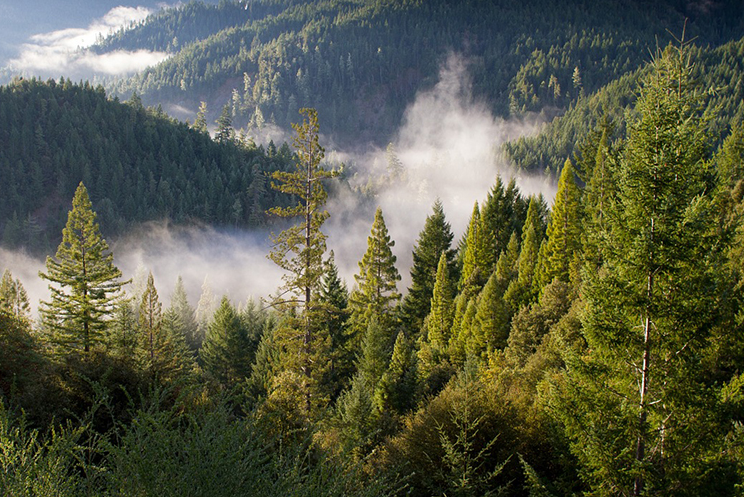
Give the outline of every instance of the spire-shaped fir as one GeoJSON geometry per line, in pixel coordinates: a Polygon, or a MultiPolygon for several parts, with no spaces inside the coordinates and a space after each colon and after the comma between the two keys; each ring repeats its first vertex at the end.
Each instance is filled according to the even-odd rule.
{"type": "Polygon", "coordinates": [[[330,386],[330,395],[334,399],[348,383],[353,373],[355,352],[349,346],[349,334],[347,330],[347,324],[349,316],[348,304],[349,294],[345,284],[339,276],[333,251],[331,251],[326,266],[319,292],[318,301],[325,315],[320,326],[326,330],[322,333],[328,335],[330,342],[328,377],[323,381],[330,386]]]}
{"type": "Polygon", "coordinates": [[[415,396],[417,385],[417,376],[415,356],[412,343],[401,330],[397,335],[389,365],[379,382],[374,393],[374,405],[377,410],[383,412],[391,411],[398,414],[404,414],[415,406],[415,396]]]}
{"type": "Polygon", "coordinates": [[[440,354],[444,354],[448,349],[451,336],[454,310],[448,266],[445,253],[441,253],[436,275],[436,281],[434,287],[430,305],[430,313],[427,319],[427,338],[433,349],[440,354]]]}
{"type": "Polygon", "coordinates": [[[380,326],[389,331],[394,324],[396,306],[401,296],[397,289],[397,283],[401,278],[395,266],[397,258],[393,254],[391,249],[395,243],[390,237],[383,217],[382,210],[378,207],[368,241],[367,250],[359,264],[359,272],[355,277],[357,288],[350,294],[349,305],[351,313],[351,322],[356,334],[366,331],[373,315],[377,319],[380,326]]]}
{"type": "Polygon", "coordinates": [[[469,297],[477,295],[493,269],[495,261],[494,256],[491,250],[492,233],[484,228],[478,204],[476,201],[470,220],[466,236],[461,248],[464,252],[463,259],[463,266],[458,285],[458,290],[469,297]]]}
{"type": "Polygon", "coordinates": [[[54,284],[49,286],[51,293],[51,302],[42,302],[41,313],[45,323],[52,330],[52,340],[66,349],[81,349],[86,352],[104,340],[108,319],[121,295],[121,271],[115,266],[108,245],[101,235],[87,190],[81,182],[76,191],[66,225],[63,231],[63,239],[58,248],[55,258],[48,257],[46,263],[47,273],[40,272],[40,276],[54,284]]]}
{"type": "Polygon", "coordinates": [[[432,214],[427,217],[424,227],[420,234],[413,251],[413,264],[411,270],[411,286],[401,305],[401,319],[408,330],[413,333],[418,333],[421,329],[424,320],[430,310],[430,303],[441,253],[445,253],[451,282],[456,282],[455,273],[455,251],[451,247],[453,236],[450,225],[446,220],[441,200],[437,200],[434,204],[432,214]]]}
{"type": "Polygon", "coordinates": [[[489,255],[494,264],[498,259],[499,255],[506,249],[509,240],[513,232],[520,233],[524,223],[527,206],[526,201],[520,194],[513,177],[505,187],[501,178],[497,177],[496,183],[489,192],[481,212],[484,232],[488,233],[486,240],[491,244],[488,250],[489,255]]]}
{"type": "Polygon", "coordinates": [[[581,248],[580,203],[581,192],[576,184],[574,170],[571,161],[567,159],[562,170],[547,232],[547,241],[541,270],[538,274],[538,286],[542,288],[556,278],[565,282],[569,281],[570,264],[581,248]]]}

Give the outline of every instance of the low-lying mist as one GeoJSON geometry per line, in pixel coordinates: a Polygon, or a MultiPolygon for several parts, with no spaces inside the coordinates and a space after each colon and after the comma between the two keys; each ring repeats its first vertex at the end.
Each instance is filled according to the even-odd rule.
{"type": "MultiPolygon", "coordinates": [[[[324,226],[329,249],[333,250],[341,274],[351,290],[360,259],[365,251],[376,207],[381,207],[391,236],[396,243],[393,252],[398,258],[397,267],[403,279],[399,284],[399,290],[405,291],[410,282],[409,272],[414,244],[436,199],[441,199],[457,243],[466,228],[475,202],[482,202],[499,174],[506,183],[514,175],[522,194],[542,193],[549,202],[555,194],[555,186],[542,177],[517,175],[499,155],[499,148],[505,141],[536,132],[538,120],[504,120],[493,116],[484,104],[473,100],[466,62],[452,54],[441,69],[439,81],[433,88],[421,92],[405,114],[404,120],[389,151],[381,149],[359,154],[341,150],[327,150],[326,157],[332,167],[344,162],[350,188],[341,188],[329,198],[327,208],[331,216],[324,226]],[[397,159],[398,169],[391,167],[391,151],[397,159]]],[[[140,280],[151,270],[162,302],[168,306],[178,276],[182,277],[192,305],[196,307],[205,280],[215,296],[227,295],[236,304],[250,298],[266,298],[281,285],[281,271],[266,257],[271,247],[269,232],[263,231],[218,230],[210,227],[175,227],[165,223],[150,223],[111,244],[115,261],[126,279],[140,280]]],[[[48,285],[37,276],[44,263],[22,254],[0,251],[0,269],[9,268],[24,285],[35,309],[40,299],[49,299],[48,285]]]]}

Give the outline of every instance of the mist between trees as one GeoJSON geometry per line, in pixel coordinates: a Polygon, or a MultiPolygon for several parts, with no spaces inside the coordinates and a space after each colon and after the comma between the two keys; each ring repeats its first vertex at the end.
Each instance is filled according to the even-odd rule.
{"type": "MultiPolygon", "coordinates": [[[[276,278],[264,301],[218,297],[206,285],[194,307],[180,281],[166,309],[159,300],[160,277],[144,265],[127,295],[117,291],[124,282],[95,223],[86,188],[80,183],[57,255],[47,260],[44,276],[58,287],[44,303],[41,319],[32,322],[21,287],[10,273],[3,277],[0,376],[3,397],[0,436],[8,450],[0,482],[5,492],[143,494],[175,495],[187,488],[208,495],[280,494],[290,488],[298,495],[734,495],[742,484],[742,302],[741,213],[744,149],[741,127],[735,123],[715,150],[707,97],[691,77],[695,61],[684,42],[655,52],[622,138],[613,140],[614,123],[606,121],[590,131],[574,157],[566,159],[552,199],[504,175],[460,183],[463,165],[494,164],[492,155],[468,144],[482,124],[491,138],[509,128],[470,104],[452,61],[437,87],[421,96],[406,115],[406,124],[376,172],[349,163],[337,174],[325,169],[316,113],[308,109],[296,130],[294,164],[271,173],[275,188],[295,195],[275,210],[300,219],[272,237],[271,259],[285,271],[279,278],[253,266],[254,258],[237,258],[218,230],[184,236],[186,246],[199,247],[203,236],[221,243],[229,261],[254,269],[239,276],[246,283],[276,278]],[[430,113],[450,131],[454,154],[418,168],[419,151],[442,139],[430,113]],[[399,265],[401,239],[412,253],[411,264],[399,265]],[[365,230],[366,245],[353,236],[365,230]]],[[[171,231],[150,229],[151,237],[167,239],[171,231]]]]}

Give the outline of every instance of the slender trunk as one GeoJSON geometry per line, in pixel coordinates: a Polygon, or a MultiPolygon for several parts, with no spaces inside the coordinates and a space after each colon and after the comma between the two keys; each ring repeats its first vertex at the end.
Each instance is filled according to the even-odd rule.
{"type": "MultiPolygon", "coordinates": [[[[312,181],[312,173],[313,161],[311,156],[307,164],[306,193],[305,218],[305,292],[305,329],[303,339],[303,349],[302,370],[304,375],[309,382],[311,374],[311,369],[309,353],[311,336],[310,306],[311,302],[311,289],[309,277],[311,266],[311,222],[312,218],[311,205],[312,181]]],[[[306,410],[310,412],[311,401],[309,388],[307,388],[305,395],[306,410]]]]}
{"type": "MultiPolygon", "coordinates": [[[[651,305],[654,280],[653,269],[649,266],[647,280],[647,291],[644,328],[643,357],[639,407],[638,428],[638,436],[636,446],[636,453],[635,457],[639,467],[645,459],[645,447],[646,443],[645,428],[647,417],[647,407],[646,396],[648,391],[651,355],[650,347],[651,319],[651,305]]],[[[642,473],[635,477],[633,496],[638,497],[643,492],[644,482],[642,473]]],[[[651,241],[653,244],[654,232],[654,221],[652,218],[651,223],[651,241]]],[[[653,260],[653,252],[651,258],[653,260]]]]}
{"type": "Polygon", "coordinates": [[[83,303],[84,307],[83,314],[84,350],[86,354],[90,351],[90,326],[89,311],[87,307],[88,295],[87,277],[86,256],[86,251],[83,245],[82,252],[82,269],[84,286],[83,287],[83,303]]]}

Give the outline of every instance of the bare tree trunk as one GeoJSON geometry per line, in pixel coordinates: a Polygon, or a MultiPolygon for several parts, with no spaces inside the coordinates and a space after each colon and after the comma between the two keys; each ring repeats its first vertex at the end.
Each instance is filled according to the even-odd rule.
{"type": "MultiPolygon", "coordinates": [[[[638,433],[635,458],[640,467],[645,458],[645,447],[646,443],[645,426],[647,419],[647,396],[649,381],[651,354],[650,348],[651,320],[651,304],[654,280],[653,268],[649,268],[647,279],[647,295],[644,324],[644,338],[643,353],[642,374],[640,388],[639,415],[638,420],[638,433]]],[[[642,494],[644,485],[644,479],[640,474],[635,477],[633,496],[638,497],[642,494]]],[[[654,237],[654,221],[652,218],[650,235],[652,242],[654,237]]]]}

